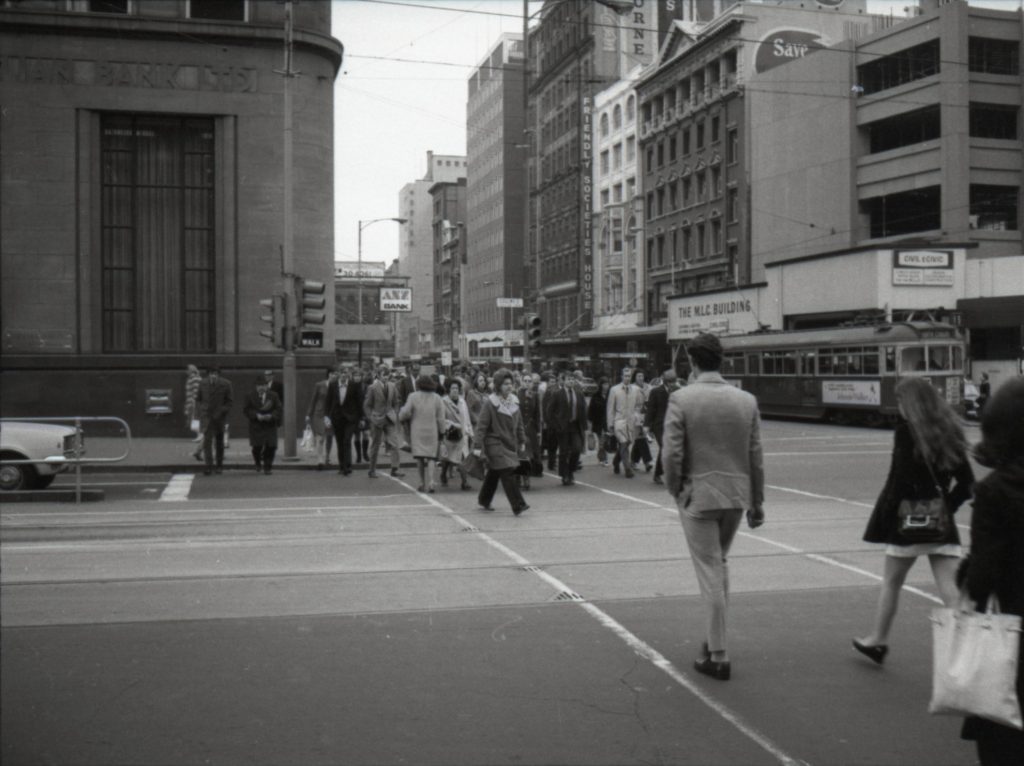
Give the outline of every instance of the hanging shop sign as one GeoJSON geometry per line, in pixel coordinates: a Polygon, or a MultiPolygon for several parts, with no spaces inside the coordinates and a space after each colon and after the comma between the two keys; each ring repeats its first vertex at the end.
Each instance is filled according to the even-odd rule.
{"type": "Polygon", "coordinates": [[[380,306],[382,311],[401,312],[412,312],[412,288],[380,287],[379,298],[380,306]]]}

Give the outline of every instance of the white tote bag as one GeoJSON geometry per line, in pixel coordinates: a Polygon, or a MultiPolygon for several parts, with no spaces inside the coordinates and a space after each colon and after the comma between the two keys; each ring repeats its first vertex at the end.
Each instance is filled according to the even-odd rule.
{"type": "Polygon", "coordinates": [[[1021,616],[1000,614],[998,602],[994,594],[989,599],[985,613],[974,612],[966,595],[962,594],[958,608],[937,608],[932,611],[933,635],[933,690],[929,708],[930,713],[980,717],[1017,729],[1023,729],[1021,709],[1015,692],[1021,633],[1021,616]]]}

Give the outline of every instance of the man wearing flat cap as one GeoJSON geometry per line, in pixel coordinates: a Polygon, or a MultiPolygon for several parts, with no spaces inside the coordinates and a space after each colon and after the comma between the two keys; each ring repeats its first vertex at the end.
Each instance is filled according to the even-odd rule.
{"type": "Polygon", "coordinates": [[[721,343],[713,334],[701,333],[686,348],[695,377],[690,385],[671,393],[664,422],[662,458],[667,489],[675,500],[701,591],[709,613],[709,625],[702,655],[694,662],[697,671],[723,681],[731,676],[726,641],[726,612],[728,596],[727,554],[746,510],[748,525],[754,529],[763,523],[764,478],[758,405],[754,396],[727,383],[719,372],[723,354],[721,343]]]}

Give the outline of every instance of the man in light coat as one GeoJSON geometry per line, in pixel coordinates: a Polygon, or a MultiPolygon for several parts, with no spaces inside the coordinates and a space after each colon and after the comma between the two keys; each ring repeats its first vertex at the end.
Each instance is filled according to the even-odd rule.
{"type": "Polygon", "coordinates": [[[624,463],[626,478],[634,477],[630,455],[630,451],[634,440],[640,436],[637,413],[642,405],[643,395],[639,388],[631,382],[634,370],[627,367],[622,370],[622,382],[612,387],[608,394],[607,413],[607,426],[615,435],[618,445],[618,450],[613,463],[615,473],[619,473],[619,463],[624,463]]]}
{"type": "Polygon", "coordinates": [[[391,370],[383,365],[378,368],[376,378],[367,390],[364,402],[364,413],[370,425],[371,437],[369,452],[369,478],[376,478],[376,465],[382,440],[390,447],[391,465],[391,476],[401,477],[405,474],[400,471],[400,459],[398,421],[398,410],[400,406],[400,394],[396,385],[390,381],[391,370]]]}
{"type": "Polygon", "coordinates": [[[755,397],[727,383],[719,373],[722,357],[722,346],[716,336],[704,332],[690,343],[687,350],[695,376],[693,383],[671,394],[664,422],[662,457],[667,489],[676,502],[702,594],[709,610],[709,626],[703,656],[694,663],[697,671],[723,681],[731,677],[726,642],[726,614],[728,594],[728,574],[726,557],[745,510],[749,526],[754,529],[763,523],[764,472],[759,430],[759,413],[755,397]]]}

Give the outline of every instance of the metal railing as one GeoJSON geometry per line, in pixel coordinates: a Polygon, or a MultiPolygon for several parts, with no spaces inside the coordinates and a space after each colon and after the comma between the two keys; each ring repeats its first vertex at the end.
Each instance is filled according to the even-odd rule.
{"type": "Polygon", "coordinates": [[[75,468],[75,491],[76,505],[81,503],[81,469],[83,464],[97,464],[119,462],[125,460],[131,453],[131,430],[127,422],[120,418],[112,416],[64,416],[60,417],[18,417],[0,418],[0,424],[11,422],[46,423],[74,423],[75,434],[74,447],[70,458],[66,454],[49,456],[42,459],[22,459],[18,460],[0,459],[0,464],[21,465],[45,464],[51,466],[59,466],[73,464],[75,468]],[[114,457],[84,457],[83,432],[82,423],[104,422],[121,424],[127,442],[125,453],[114,457]]]}

